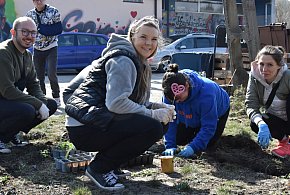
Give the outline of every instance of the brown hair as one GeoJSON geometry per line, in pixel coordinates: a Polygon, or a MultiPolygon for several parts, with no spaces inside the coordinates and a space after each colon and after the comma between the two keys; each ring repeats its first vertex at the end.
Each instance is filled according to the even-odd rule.
{"type": "Polygon", "coordinates": [[[268,55],[272,56],[272,57],[277,64],[279,66],[283,66],[285,62],[284,63],[284,58],[283,58],[285,53],[285,49],[281,46],[277,46],[267,45],[263,47],[258,53],[255,59],[257,60],[263,55],[268,55]]]}
{"type": "Polygon", "coordinates": [[[176,83],[179,85],[186,85],[186,83],[190,84],[189,80],[187,76],[179,72],[178,71],[179,67],[178,64],[174,63],[175,64],[169,64],[166,72],[163,77],[162,82],[162,86],[164,95],[168,100],[173,101],[174,99],[174,95],[171,89],[171,85],[174,83],[176,83]]]}

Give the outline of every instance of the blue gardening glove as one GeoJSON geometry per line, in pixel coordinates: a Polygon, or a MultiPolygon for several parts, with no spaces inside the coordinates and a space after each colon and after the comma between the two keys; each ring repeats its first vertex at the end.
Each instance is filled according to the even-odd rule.
{"type": "Polygon", "coordinates": [[[171,149],[167,149],[164,151],[162,153],[163,156],[174,156],[172,155],[176,154],[177,148],[169,148],[171,149]]]}
{"type": "Polygon", "coordinates": [[[194,154],[194,152],[192,148],[188,145],[186,146],[185,147],[181,152],[179,152],[177,156],[184,157],[185,158],[189,158],[193,156],[194,154]]]}
{"type": "Polygon", "coordinates": [[[264,149],[268,148],[269,144],[272,139],[268,126],[266,123],[261,123],[257,126],[259,127],[258,138],[258,142],[260,146],[264,149]]]}

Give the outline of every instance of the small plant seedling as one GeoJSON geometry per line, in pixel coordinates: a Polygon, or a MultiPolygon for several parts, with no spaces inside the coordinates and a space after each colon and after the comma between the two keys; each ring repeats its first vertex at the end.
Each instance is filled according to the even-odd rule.
{"type": "Polygon", "coordinates": [[[74,149],[75,149],[75,147],[71,142],[67,141],[62,141],[64,142],[60,142],[58,145],[58,148],[62,150],[65,150],[66,152],[65,158],[67,158],[69,154],[70,151],[74,149]]]}
{"type": "Polygon", "coordinates": [[[1,176],[0,179],[0,183],[4,185],[8,182],[9,178],[6,174],[5,176],[1,176]]]}

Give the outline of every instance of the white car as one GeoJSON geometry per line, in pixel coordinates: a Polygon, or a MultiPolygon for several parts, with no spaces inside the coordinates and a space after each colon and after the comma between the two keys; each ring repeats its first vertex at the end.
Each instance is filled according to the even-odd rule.
{"type": "MultiPolygon", "coordinates": [[[[152,69],[153,70],[162,71],[166,70],[166,68],[167,64],[171,61],[172,55],[172,54],[182,52],[182,53],[187,52],[197,52],[214,53],[215,38],[215,34],[199,33],[193,33],[185,36],[173,42],[166,46],[162,49],[157,51],[156,55],[148,60],[149,63],[152,69]]],[[[227,53],[228,49],[224,47],[217,47],[216,49],[216,53],[227,53]]]]}

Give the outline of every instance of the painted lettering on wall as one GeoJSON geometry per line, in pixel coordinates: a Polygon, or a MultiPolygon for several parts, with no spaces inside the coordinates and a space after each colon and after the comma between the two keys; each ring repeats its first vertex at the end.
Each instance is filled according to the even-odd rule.
{"type": "MultiPolygon", "coordinates": [[[[81,10],[76,10],[72,11],[64,17],[63,22],[63,28],[65,32],[71,32],[69,31],[80,32],[87,32],[91,33],[104,34],[108,35],[112,33],[123,34],[127,34],[129,25],[130,25],[131,21],[128,21],[128,23],[129,24],[120,26],[118,20],[116,20],[113,24],[111,23],[107,23],[106,21],[102,21],[101,17],[97,17],[95,21],[90,20],[90,21],[83,22],[82,18],[83,16],[83,11],[81,10]]],[[[132,13],[135,17],[135,12],[132,13]]]]}
{"type": "Polygon", "coordinates": [[[215,31],[216,26],[220,24],[224,24],[225,20],[223,15],[209,14],[201,14],[189,13],[177,12],[173,18],[174,26],[174,34],[181,34],[196,33],[205,32],[210,33],[214,33],[215,31]]]}

